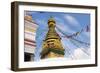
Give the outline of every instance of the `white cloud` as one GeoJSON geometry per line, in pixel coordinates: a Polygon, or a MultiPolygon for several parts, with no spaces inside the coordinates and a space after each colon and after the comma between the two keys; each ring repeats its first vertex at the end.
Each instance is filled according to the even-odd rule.
{"type": "MultiPolygon", "coordinates": [[[[64,24],[60,23],[56,25],[56,27],[63,31],[63,32],[74,33],[75,31],[71,29],[66,25],[66,27],[64,24]]],[[[66,33],[66,34],[67,34],[68,33],[66,33]]]]}
{"type": "MultiPolygon", "coordinates": [[[[90,55],[88,55],[81,49],[85,49],[83,48],[78,48],[76,49],[75,49],[73,53],[74,59],[86,59],[90,58],[90,55]]],[[[90,53],[90,49],[89,49],[85,52],[90,53]]]]}
{"type": "Polygon", "coordinates": [[[59,23],[63,23],[64,22],[63,19],[62,19],[58,17],[54,17],[55,20],[59,23]]]}
{"type": "Polygon", "coordinates": [[[83,35],[89,38],[90,38],[90,32],[83,32],[83,35]]]}
{"type": "Polygon", "coordinates": [[[76,26],[80,26],[78,20],[74,17],[70,15],[66,15],[65,18],[68,22],[70,24],[75,27],[76,26]]]}
{"type": "Polygon", "coordinates": [[[37,19],[35,20],[39,22],[37,23],[45,24],[45,21],[43,20],[37,19]]]}

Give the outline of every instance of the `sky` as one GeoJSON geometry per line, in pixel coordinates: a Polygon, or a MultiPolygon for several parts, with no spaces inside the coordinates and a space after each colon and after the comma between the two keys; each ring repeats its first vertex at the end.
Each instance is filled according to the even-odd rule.
{"type": "Polygon", "coordinates": [[[61,38],[61,40],[64,50],[65,48],[65,53],[64,58],[77,59],[86,59],[90,58],[90,28],[89,30],[90,26],[90,14],[84,13],[69,13],[65,12],[67,13],[59,12],[51,12],[35,11],[25,11],[25,13],[32,16],[34,22],[35,21],[37,23],[38,27],[36,33],[36,43],[37,47],[36,45],[35,56],[35,61],[39,61],[40,59],[40,53],[42,49],[42,43],[45,38],[46,34],[48,30],[48,25],[47,23],[49,18],[52,16],[56,22],[56,28],[55,28],[57,32],[61,38]],[[68,38],[65,36],[69,36],[75,34],[77,32],[82,32],[76,36],[73,36],[72,38],[68,38]],[[86,44],[88,43],[89,45],[86,44]]]}

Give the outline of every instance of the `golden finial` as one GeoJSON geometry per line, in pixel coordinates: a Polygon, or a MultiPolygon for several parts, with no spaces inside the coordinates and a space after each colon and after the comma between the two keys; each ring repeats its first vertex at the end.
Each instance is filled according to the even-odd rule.
{"type": "Polygon", "coordinates": [[[56,23],[53,17],[54,16],[50,16],[49,21],[48,19],[48,24],[49,26],[54,25],[54,27],[56,23]]]}

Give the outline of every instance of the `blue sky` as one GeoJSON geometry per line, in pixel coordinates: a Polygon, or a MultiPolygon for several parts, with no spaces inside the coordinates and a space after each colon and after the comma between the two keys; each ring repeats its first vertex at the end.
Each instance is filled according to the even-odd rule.
{"type": "Polygon", "coordinates": [[[40,53],[42,49],[42,43],[45,38],[46,34],[48,30],[48,23],[47,25],[48,20],[51,16],[55,19],[56,23],[56,28],[55,28],[58,34],[60,35],[62,44],[65,50],[65,56],[63,57],[68,58],[72,58],[72,60],[75,56],[76,55],[75,52],[77,53],[76,51],[77,49],[79,53],[81,49],[82,52],[80,53],[83,53],[82,56],[83,59],[87,54],[87,56],[91,56],[89,54],[90,50],[89,52],[86,51],[90,49],[90,48],[89,44],[88,46],[83,43],[81,43],[72,39],[66,37],[66,35],[71,35],[77,33],[75,32],[80,32],[83,28],[83,31],[78,35],[74,37],[73,38],[83,42],[91,44],[90,43],[90,32],[86,31],[88,25],[89,28],[90,26],[90,14],[80,13],[69,13],[65,12],[67,13],[59,12],[46,12],[40,11],[42,12],[32,11],[26,11],[26,14],[28,14],[32,15],[33,20],[38,24],[38,28],[36,32],[36,41],[37,45],[35,55],[35,59],[36,61],[40,60],[40,56],[39,52],[40,53]]]}

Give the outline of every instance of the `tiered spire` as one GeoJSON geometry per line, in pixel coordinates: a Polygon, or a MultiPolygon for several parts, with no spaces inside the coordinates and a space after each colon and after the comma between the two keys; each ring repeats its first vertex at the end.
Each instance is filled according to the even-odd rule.
{"type": "Polygon", "coordinates": [[[64,55],[64,50],[61,43],[61,39],[59,35],[56,31],[55,29],[56,25],[56,23],[53,17],[50,17],[49,21],[48,19],[48,27],[49,29],[45,39],[43,43],[42,51],[41,54],[41,58],[49,58],[52,57],[50,58],[57,57],[63,57],[64,55]]]}

